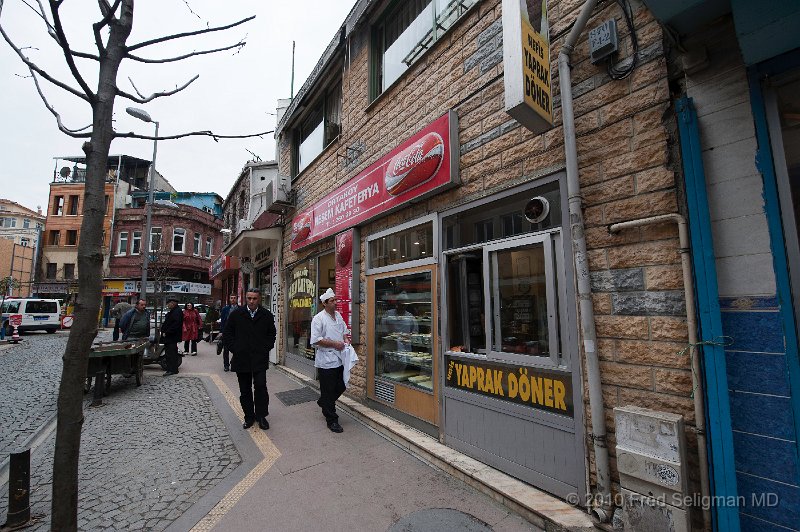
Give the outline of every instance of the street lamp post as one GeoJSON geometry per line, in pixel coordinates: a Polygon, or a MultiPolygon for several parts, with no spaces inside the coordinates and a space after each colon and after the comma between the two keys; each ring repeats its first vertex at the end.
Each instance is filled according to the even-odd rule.
{"type": "Polygon", "coordinates": [[[149,170],[148,200],[146,208],[146,226],[142,241],[143,253],[140,298],[146,301],[148,274],[149,260],[151,249],[150,238],[154,197],[155,173],[155,169],[157,150],[157,141],[159,126],[159,122],[153,120],[149,114],[144,110],[132,107],[126,107],[126,113],[145,122],[153,122],[155,125],[154,144],[152,161],[149,170]]]}

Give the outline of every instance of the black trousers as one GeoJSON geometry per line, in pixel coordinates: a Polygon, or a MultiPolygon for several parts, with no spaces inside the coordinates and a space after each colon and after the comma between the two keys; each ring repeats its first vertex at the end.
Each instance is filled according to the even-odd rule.
{"type": "Polygon", "coordinates": [[[338,421],[338,416],[336,412],[335,402],[342,394],[346,389],[343,378],[344,366],[329,369],[317,368],[321,396],[317,403],[320,407],[328,425],[338,421]]]}
{"type": "Polygon", "coordinates": [[[268,416],[269,399],[266,378],[266,370],[254,372],[237,372],[237,376],[240,392],[240,402],[244,415],[245,420],[249,421],[268,416]]]}
{"type": "Polygon", "coordinates": [[[121,319],[115,319],[112,333],[112,337],[113,341],[118,341],[120,337],[120,323],[121,319]]]}
{"type": "Polygon", "coordinates": [[[184,353],[196,353],[197,351],[197,340],[193,340],[189,341],[184,341],[184,353]],[[191,346],[191,350],[190,352],[190,348],[191,346]]]}
{"type": "Polygon", "coordinates": [[[222,352],[223,358],[224,368],[229,368],[230,366],[230,356],[229,351],[227,347],[223,347],[223,351],[222,352]]]}
{"type": "Polygon", "coordinates": [[[167,367],[167,371],[177,373],[181,362],[181,357],[179,353],[178,354],[177,342],[173,342],[171,343],[165,343],[165,352],[167,367]]]}

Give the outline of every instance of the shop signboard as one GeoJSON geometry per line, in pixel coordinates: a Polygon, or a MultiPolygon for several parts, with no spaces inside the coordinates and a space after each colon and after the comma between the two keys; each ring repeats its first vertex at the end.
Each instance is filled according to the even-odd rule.
{"type": "Polygon", "coordinates": [[[342,316],[348,328],[352,328],[353,294],[357,294],[359,290],[354,290],[354,281],[359,277],[358,272],[354,272],[354,264],[360,253],[359,245],[360,239],[357,229],[353,228],[337,235],[335,241],[335,290],[337,302],[336,309],[342,316]]]}
{"type": "Polygon", "coordinates": [[[448,355],[445,357],[446,377],[446,386],[545,411],[573,417],[574,411],[571,374],[527,366],[458,358],[448,355]]]}
{"type": "Polygon", "coordinates": [[[502,9],[505,107],[506,112],[532,132],[539,134],[553,128],[549,38],[549,30],[547,22],[546,0],[522,3],[517,0],[502,0],[502,9]]]}
{"type": "Polygon", "coordinates": [[[209,268],[209,278],[212,279],[217,276],[224,271],[231,268],[231,257],[224,254],[222,254],[213,260],[209,268]]]}
{"type": "Polygon", "coordinates": [[[39,293],[54,294],[67,293],[69,287],[67,283],[40,283],[36,285],[35,293],[39,293]]]}
{"type": "Polygon", "coordinates": [[[211,285],[207,284],[181,281],[170,281],[164,283],[164,292],[173,293],[177,292],[194,294],[205,295],[211,295],[211,285]]]}
{"type": "Polygon", "coordinates": [[[345,184],[294,217],[292,224],[291,249],[296,250],[349,228],[388,213],[409,203],[439,192],[458,184],[458,162],[457,117],[454,111],[449,111],[429,125],[406,140],[345,184]]]}

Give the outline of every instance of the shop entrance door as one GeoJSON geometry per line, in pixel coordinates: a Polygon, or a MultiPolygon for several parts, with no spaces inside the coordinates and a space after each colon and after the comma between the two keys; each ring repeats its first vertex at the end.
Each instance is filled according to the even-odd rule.
{"type": "Polygon", "coordinates": [[[542,489],[562,497],[584,492],[585,480],[582,435],[581,385],[578,371],[573,365],[576,338],[575,313],[569,308],[568,285],[560,229],[447,251],[443,301],[444,360],[443,373],[443,431],[446,444],[542,489]]]}

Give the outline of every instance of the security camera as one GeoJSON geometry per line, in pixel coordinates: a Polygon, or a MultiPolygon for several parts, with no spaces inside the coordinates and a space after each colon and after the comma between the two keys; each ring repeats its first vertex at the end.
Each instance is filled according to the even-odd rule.
{"type": "Polygon", "coordinates": [[[531,223],[540,223],[549,215],[549,202],[545,197],[537,196],[528,201],[524,209],[525,218],[531,223]]]}

